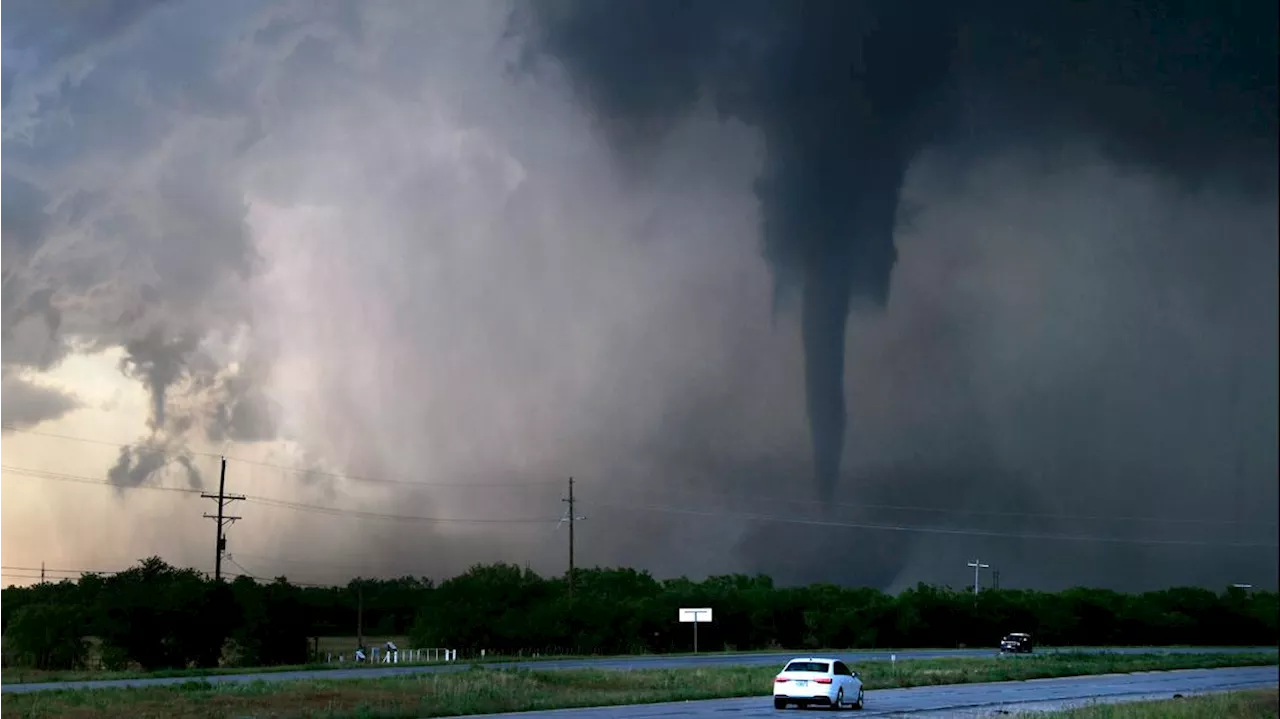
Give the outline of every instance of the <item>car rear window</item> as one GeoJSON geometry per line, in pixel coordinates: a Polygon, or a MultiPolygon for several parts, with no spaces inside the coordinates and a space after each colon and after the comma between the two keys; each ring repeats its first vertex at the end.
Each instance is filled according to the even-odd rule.
{"type": "Polygon", "coordinates": [[[830,665],[824,662],[793,662],[786,666],[784,671],[791,672],[803,672],[828,673],[830,665]]]}

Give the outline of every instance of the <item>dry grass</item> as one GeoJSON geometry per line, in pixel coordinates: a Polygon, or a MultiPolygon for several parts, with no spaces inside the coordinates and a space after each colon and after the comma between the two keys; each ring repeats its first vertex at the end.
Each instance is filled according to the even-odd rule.
{"type": "Polygon", "coordinates": [[[1161,701],[1114,704],[1099,704],[1046,715],[1041,714],[1033,715],[1045,719],[1265,719],[1280,716],[1280,693],[1275,689],[1222,693],[1161,701]]]}
{"type": "MultiPolygon", "coordinates": [[[[396,719],[560,708],[768,695],[777,666],[655,670],[613,671],[604,670],[502,671],[476,668],[466,672],[349,680],[318,680],[215,685],[199,680],[173,686],[129,689],[75,690],[6,695],[2,707],[13,716],[29,718],[179,719],[272,718],[276,719],[327,718],[396,719]]],[[[919,660],[863,663],[857,667],[869,689],[1150,670],[1276,663],[1276,653],[1240,655],[1068,655],[1012,658],[919,660]]]]}

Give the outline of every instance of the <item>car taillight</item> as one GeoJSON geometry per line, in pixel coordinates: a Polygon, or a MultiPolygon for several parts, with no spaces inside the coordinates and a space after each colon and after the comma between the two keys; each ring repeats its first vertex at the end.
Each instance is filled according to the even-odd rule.
{"type": "Polygon", "coordinates": [[[813,680],[815,683],[822,684],[831,684],[833,679],[825,677],[820,677],[822,678],[817,678],[813,680]]]}
{"type": "Polygon", "coordinates": [[[785,683],[789,680],[788,679],[783,677],[776,677],[774,681],[776,682],[774,683],[785,683]]]}

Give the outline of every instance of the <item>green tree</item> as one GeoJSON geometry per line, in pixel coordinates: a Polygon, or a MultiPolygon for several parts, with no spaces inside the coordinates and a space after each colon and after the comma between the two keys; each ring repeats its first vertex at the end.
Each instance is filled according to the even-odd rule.
{"type": "Polygon", "coordinates": [[[81,607],[74,604],[29,604],[15,611],[5,632],[6,649],[18,664],[42,670],[77,669],[85,666],[89,647],[86,638],[88,625],[81,607]]]}
{"type": "Polygon", "coordinates": [[[156,556],[142,561],[139,565],[107,579],[100,603],[97,632],[104,646],[104,659],[110,657],[111,663],[133,662],[147,670],[196,666],[216,666],[220,660],[224,643],[235,620],[235,606],[228,587],[207,581],[195,570],[174,568],[156,556]]]}
{"type": "Polygon", "coordinates": [[[310,625],[308,608],[302,600],[300,589],[281,577],[266,585],[260,585],[246,577],[239,577],[232,584],[232,590],[239,613],[239,622],[232,636],[238,663],[247,666],[258,666],[306,663],[309,657],[308,640],[310,625]]]}
{"type": "Polygon", "coordinates": [[[564,577],[546,578],[510,564],[478,565],[438,586],[425,579],[354,580],[346,587],[297,587],[283,578],[264,584],[243,577],[232,583],[206,581],[197,571],[174,568],[154,557],[119,575],[3,589],[2,602],[7,652],[21,645],[24,662],[66,665],[77,661],[76,637],[101,636],[103,662],[109,666],[176,667],[217,664],[229,636],[240,662],[255,664],[304,662],[307,636],[354,634],[358,596],[363,596],[366,634],[398,634],[411,627],[411,645],[463,650],[618,653],[687,651],[692,645],[692,628],[676,621],[679,607],[710,606],[716,620],[699,628],[701,647],[747,649],[825,647],[991,646],[1008,631],[1030,631],[1040,644],[1277,644],[1280,594],[1233,587],[1219,594],[1196,588],[1177,588],[1131,595],[1090,587],[1054,593],[1020,590],[988,590],[978,595],[923,583],[893,596],[871,589],[821,585],[776,588],[768,577],[739,575],[659,581],[644,572],[621,568],[578,569],[572,595],[564,577]]]}

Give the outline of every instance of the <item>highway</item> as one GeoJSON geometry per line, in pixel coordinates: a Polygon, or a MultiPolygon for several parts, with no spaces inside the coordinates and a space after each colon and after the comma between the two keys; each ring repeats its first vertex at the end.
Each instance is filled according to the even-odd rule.
{"type": "MultiPolygon", "coordinates": [[[[472,664],[466,660],[451,665],[391,665],[374,668],[303,670],[225,674],[196,677],[163,677],[35,683],[7,683],[0,687],[0,693],[17,693],[77,689],[100,689],[170,685],[196,681],[207,681],[213,683],[239,683],[259,681],[324,680],[370,678],[467,670],[472,664]]],[[[781,664],[799,653],[790,651],[734,654],[716,653],[697,655],[597,658],[487,663],[488,667],[550,670],[595,668],[616,670],[682,668],[709,666],[752,666],[781,664]]],[[[899,659],[968,658],[996,656],[995,649],[933,649],[835,652],[851,664],[872,661],[889,661],[892,653],[899,659]]],[[[1078,647],[1067,649],[1037,649],[1037,655],[1060,651],[1134,654],[1145,653],[1213,653],[1274,652],[1276,647],[1196,647],[1192,648],[1078,647]]]]}
{"type": "MultiPolygon", "coordinates": [[[[871,717],[910,717],[914,719],[941,719],[945,717],[991,717],[997,715],[1061,710],[1094,702],[1117,702],[1170,699],[1176,694],[1188,695],[1243,689],[1276,687],[1280,678],[1280,668],[1273,666],[1111,675],[869,691],[862,711],[819,712],[820,715],[871,717]]],[[[753,698],[638,705],[486,715],[490,719],[506,718],[535,719],[747,719],[761,717],[815,716],[813,712],[799,712],[795,709],[775,710],[768,696],[753,698]]]]}

